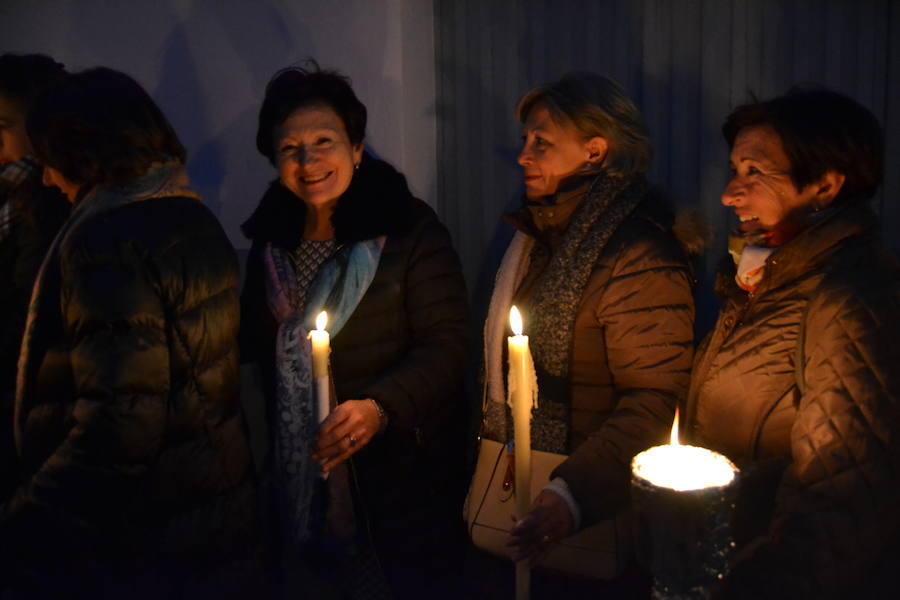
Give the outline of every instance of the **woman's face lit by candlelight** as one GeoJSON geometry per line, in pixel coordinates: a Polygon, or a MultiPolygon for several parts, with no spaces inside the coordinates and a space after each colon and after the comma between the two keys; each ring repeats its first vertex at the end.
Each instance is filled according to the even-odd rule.
{"type": "Polygon", "coordinates": [[[276,130],[274,137],[275,141],[276,163],[282,184],[310,206],[317,207],[333,206],[350,185],[355,167],[362,160],[363,144],[353,145],[349,138],[343,121],[331,107],[322,104],[295,109],[276,130]]]}
{"type": "Polygon", "coordinates": [[[758,230],[771,231],[803,214],[828,205],[837,194],[844,180],[844,176],[833,172],[826,173],[820,180],[798,190],[791,178],[791,163],[785,151],[781,137],[770,125],[741,128],[735,138],[731,153],[730,162],[732,177],[721,197],[722,204],[732,207],[740,222],[740,229],[746,232],[758,230]]]}
{"type": "Polygon", "coordinates": [[[600,164],[606,155],[607,143],[603,137],[585,138],[574,126],[568,123],[561,124],[555,121],[550,111],[545,104],[538,103],[529,111],[522,128],[523,146],[517,161],[522,166],[527,198],[534,199],[551,195],[557,191],[562,181],[577,174],[584,167],[589,164],[600,164]]]}

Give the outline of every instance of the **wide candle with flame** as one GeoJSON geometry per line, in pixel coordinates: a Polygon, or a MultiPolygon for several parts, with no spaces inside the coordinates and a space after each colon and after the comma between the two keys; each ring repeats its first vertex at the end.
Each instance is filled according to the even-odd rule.
{"type": "Polygon", "coordinates": [[[730,521],[736,489],[735,480],[739,470],[725,456],[704,448],[680,444],[678,438],[678,414],[677,410],[669,445],[657,446],[640,453],[632,461],[632,493],[636,518],[636,553],[639,561],[654,577],[654,598],[705,598],[711,584],[727,573],[727,556],[732,546],[730,521]]]}
{"type": "Polygon", "coordinates": [[[633,474],[657,486],[680,491],[684,491],[728,485],[733,480],[737,470],[733,463],[723,455],[704,448],[680,444],[678,437],[678,410],[676,414],[671,433],[669,445],[655,446],[635,456],[632,462],[633,474]]]}
{"type": "Polygon", "coordinates": [[[329,370],[330,338],[329,334],[325,328],[327,324],[327,312],[321,311],[316,319],[316,329],[309,333],[312,345],[312,357],[313,375],[315,382],[318,419],[320,425],[328,415],[330,408],[329,396],[330,392],[329,370]]]}
{"type": "MultiPolygon", "coordinates": [[[[530,495],[531,485],[531,412],[536,396],[536,378],[527,336],[523,335],[523,325],[521,315],[514,305],[510,311],[510,327],[514,335],[508,337],[508,358],[509,362],[508,379],[509,400],[513,418],[515,446],[515,482],[516,516],[521,519],[529,512],[531,501],[530,495]]],[[[530,587],[530,572],[523,561],[516,565],[516,600],[528,600],[530,587]]]]}

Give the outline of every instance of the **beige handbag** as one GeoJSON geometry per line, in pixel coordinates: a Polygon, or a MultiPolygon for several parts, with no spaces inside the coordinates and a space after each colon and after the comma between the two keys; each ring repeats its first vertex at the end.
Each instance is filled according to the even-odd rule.
{"type": "MultiPolygon", "coordinates": [[[[510,551],[506,546],[513,523],[512,517],[515,512],[515,500],[511,486],[504,487],[510,457],[505,451],[505,445],[499,442],[481,438],[478,461],[470,487],[466,508],[466,518],[471,538],[476,547],[500,557],[510,558],[510,551]]],[[[626,565],[631,546],[631,538],[627,514],[614,520],[603,521],[561,541],[544,558],[538,566],[565,573],[597,579],[610,579],[620,574],[626,565]]],[[[532,484],[531,497],[534,498],[548,481],[550,473],[568,457],[563,455],[532,450],[532,484]]]]}

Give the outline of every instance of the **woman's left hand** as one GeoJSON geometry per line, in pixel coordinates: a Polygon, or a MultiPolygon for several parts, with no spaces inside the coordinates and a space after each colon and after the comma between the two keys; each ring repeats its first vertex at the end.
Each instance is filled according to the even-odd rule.
{"type": "Polygon", "coordinates": [[[338,405],[321,424],[316,440],[316,448],[312,458],[321,463],[323,472],[327,473],[346,460],[371,441],[372,437],[378,432],[381,422],[378,411],[372,398],[360,400],[348,400],[338,405]]]}
{"type": "Polygon", "coordinates": [[[538,562],[562,539],[571,534],[574,526],[574,520],[568,505],[560,495],[549,489],[543,489],[534,500],[530,512],[518,521],[512,530],[510,540],[506,545],[514,550],[513,560],[517,561],[526,560],[533,566],[538,562]]]}

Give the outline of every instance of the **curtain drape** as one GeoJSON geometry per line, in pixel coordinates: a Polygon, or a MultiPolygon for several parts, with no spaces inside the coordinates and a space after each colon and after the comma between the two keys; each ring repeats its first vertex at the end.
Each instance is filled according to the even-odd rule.
{"type": "Polygon", "coordinates": [[[719,128],[730,110],[755,96],[762,99],[781,93],[796,83],[820,83],[852,96],[871,109],[882,122],[886,135],[885,183],[873,204],[881,214],[887,244],[900,251],[900,18],[900,2],[884,0],[434,0],[439,212],[454,236],[470,283],[478,296],[490,281],[507,233],[496,227],[501,213],[517,201],[521,193],[520,168],[516,165],[521,133],[512,113],[517,99],[529,89],[574,69],[587,69],[612,77],[621,83],[643,111],[656,151],[650,179],[667,190],[678,210],[697,209],[714,230],[715,242],[697,267],[700,284],[698,319],[701,330],[715,317],[716,307],[710,290],[715,267],[722,255],[731,215],[718,201],[728,176],[728,153],[719,128]]]}

